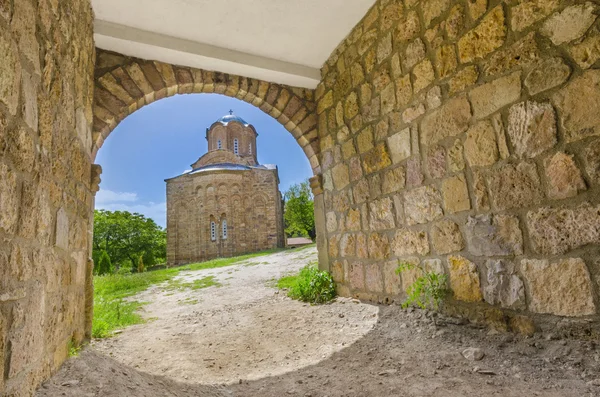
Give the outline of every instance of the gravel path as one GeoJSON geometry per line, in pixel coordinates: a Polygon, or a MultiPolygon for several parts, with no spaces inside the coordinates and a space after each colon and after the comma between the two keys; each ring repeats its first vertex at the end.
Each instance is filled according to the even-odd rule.
{"type": "Polygon", "coordinates": [[[134,397],[183,396],[258,396],[262,397],[299,396],[325,397],[344,396],[552,396],[600,396],[600,348],[592,341],[558,340],[542,336],[526,339],[448,320],[437,326],[422,311],[405,311],[396,306],[380,306],[361,303],[350,299],[339,299],[328,305],[312,306],[288,299],[274,288],[274,279],[295,271],[316,258],[316,249],[309,248],[301,251],[290,251],[255,258],[231,267],[183,273],[177,277],[186,282],[212,275],[222,286],[197,290],[167,291],[159,285],[135,297],[147,303],[144,315],[150,322],[128,328],[114,338],[97,341],[77,358],[69,360],[57,375],[39,389],[37,396],[130,396],[134,397]],[[480,349],[484,357],[476,362],[462,355],[467,348],[480,349]]]}

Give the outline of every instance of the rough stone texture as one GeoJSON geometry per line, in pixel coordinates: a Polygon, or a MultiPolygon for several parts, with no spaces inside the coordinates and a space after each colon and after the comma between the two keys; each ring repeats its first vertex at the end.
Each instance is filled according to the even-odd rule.
{"type": "Polygon", "coordinates": [[[488,76],[500,75],[517,67],[526,67],[535,61],[540,58],[540,52],[536,43],[534,33],[532,32],[511,46],[503,50],[497,52],[492,55],[489,60],[485,62],[483,69],[484,74],[488,76]]]}
{"type": "Polygon", "coordinates": [[[448,151],[448,167],[451,172],[455,172],[462,171],[465,167],[465,161],[463,155],[464,148],[460,140],[456,140],[452,146],[448,151]]]}
{"type": "Polygon", "coordinates": [[[370,258],[377,259],[387,259],[390,254],[390,244],[387,235],[382,234],[378,233],[370,233],[368,240],[368,253],[370,258]]]}
{"type": "Polygon", "coordinates": [[[442,184],[442,193],[445,209],[447,214],[450,214],[468,210],[471,208],[467,184],[464,175],[461,174],[456,176],[445,179],[442,184]]]}
{"type": "Polygon", "coordinates": [[[509,117],[508,132],[516,155],[520,157],[534,158],[545,151],[554,147],[557,142],[557,137],[556,116],[552,105],[548,103],[540,103],[528,101],[514,105],[510,108],[509,117]]]}
{"type": "Polygon", "coordinates": [[[562,58],[555,57],[547,59],[539,63],[527,76],[524,83],[532,96],[564,84],[571,74],[571,68],[566,64],[562,58]]]}
{"type": "Polygon", "coordinates": [[[471,117],[471,108],[468,101],[465,97],[459,97],[448,102],[424,118],[421,124],[421,140],[424,145],[432,145],[445,138],[451,136],[455,136],[464,132],[468,127],[468,122],[471,117]]]}
{"type": "Polygon", "coordinates": [[[596,29],[582,42],[572,47],[570,53],[573,58],[582,69],[588,69],[600,59],[600,32],[596,29]]]}
{"type": "Polygon", "coordinates": [[[590,244],[600,244],[600,230],[598,226],[600,222],[600,205],[592,206],[588,202],[574,208],[559,207],[555,208],[545,207],[527,212],[527,222],[529,234],[534,252],[544,255],[561,255],[571,250],[590,244]]]}
{"type": "Polygon", "coordinates": [[[465,232],[469,250],[473,255],[480,256],[514,256],[523,254],[523,239],[521,230],[519,226],[519,221],[516,217],[503,215],[480,215],[473,217],[469,217],[466,225],[465,232]]]}
{"type": "Polygon", "coordinates": [[[542,260],[523,260],[521,264],[521,270],[530,290],[529,310],[538,313],[546,313],[571,317],[596,314],[596,308],[593,300],[591,280],[585,262],[579,258],[570,258],[556,261],[542,260]]]}
{"type": "Polygon", "coordinates": [[[424,231],[415,231],[403,228],[396,231],[392,244],[392,248],[394,255],[400,257],[410,255],[427,255],[429,252],[429,245],[427,235],[424,231]]]}
{"type": "Polygon", "coordinates": [[[469,95],[473,108],[473,113],[476,118],[482,118],[491,114],[505,106],[518,100],[521,93],[521,72],[516,72],[478,87],[472,90],[469,95]]]}
{"type": "Polygon", "coordinates": [[[461,256],[448,256],[448,268],[450,277],[450,286],[456,300],[467,302],[478,302],[483,299],[478,272],[476,265],[467,259],[461,256]]]}
{"type": "MultiPolygon", "coordinates": [[[[272,249],[285,246],[282,197],[278,187],[279,178],[277,169],[251,168],[245,171],[219,170],[183,175],[167,180],[167,261],[170,266],[199,262],[218,257],[229,257],[245,253],[272,249]],[[213,224],[215,228],[214,237],[211,229],[213,224]]],[[[208,144],[208,152],[198,159],[190,168],[194,169],[226,163],[258,167],[256,133],[252,125],[233,121],[227,123],[215,122],[206,133],[208,144]]],[[[327,217],[327,228],[335,227],[335,213],[331,225],[331,212],[327,217]]],[[[339,182],[334,171],[334,183],[337,187],[339,182]]]]}
{"type": "Polygon", "coordinates": [[[429,148],[427,159],[427,167],[430,178],[437,179],[442,178],[446,173],[446,151],[444,147],[440,146],[436,146],[429,148]]]}
{"type": "Polygon", "coordinates": [[[464,248],[464,240],[458,225],[451,220],[445,219],[433,225],[431,229],[431,237],[433,249],[437,254],[448,254],[453,252],[460,251],[464,248]]]}
{"type": "Polygon", "coordinates": [[[506,36],[506,28],[504,18],[504,12],[501,6],[498,6],[487,15],[480,23],[477,27],[466,34],[458,42],[459,55],[461,63],[466,63],[485,56],[499,47],[503,44],[506,36]]]}
{"type": "Polygon", "coordinates": [[[488,185],[495,208],[501,210],[527,207],[539,203],[543,196],[539,176],[535,164],[531,163],[523,162],[516,165],[511,164],[503,166],[492,171],[488,178],[488,185]]]}
{"type": "Polygon", "coordinates": [[[393,204],[392,200],[389,198],[379,200],[375,201],[369,203],[369,212],[370,226],[371,230],[382,230],[391,229],[395,227],[395,222],[393,204]]]}
{"type": "Polygon", "coordinates": [[[595,139],[585,148],[584,153],[584,157],[586,165],[586,171],[589,176],[594,182],[595,184],[600,185],[600,139],[595,139]]]}
{"type": "Polygon", "coordinates": [[[519,310],[525,309],[526,305],[525,290],[523,282],[520,277],[516,273],[514,263],[504,260],[488,260],[486,263],[487,272],[486,284],[483,290],[484,300],[492,305],[499,305],[504,308],[519,310]]]}
{"type": "Polygon", "coordinates": [[[514,31],[521,31],[548,16],[559,6],[560,0],[520,0],[516,6],[512,8],[512,15],[511,26],[514,31]]]}
{"type": "Polygon", "coordinates": [[[565,130],[565,137],[568,142],[573,142],[592,135],[600,135],[600,112],[597,112],[596,104],[600,102],[600,70],[589,70],[582,75],[574,79],[565,87],[553,96],[553,101],[561,112],[562,116],[562,124],[565,130]],[[584,102],[581,98],[585,98],[584,102]]]}
{"type": "Polygon", "coordinates": [[[498,145],[496,139],[496,134],[493,126],[490,121],[483,121],[476,124],[468,130],[465,142],[464,143],[464,154],[467,161],[471,167],[484,166],[489,166],[494,164],[499,158],[498,145]]]}
{"type": "Polygon", "coordinates": [[[568,7],[561,12],[553,15],[545,22],[541,30],[542,34],[549,37],[556,46],[580,38],[587,31],[597,18],[595,11],[596,7],[592,2],[568,7]]]}
{"type": "Polygon", "coordinates": [[[411,154],[411,150],[410,129],[407,128],[393,135],[388,138],[388,144],[390,151],[391,158],[394,164],[398,163],[408,158],[411,154]]]}
{"type": "Polygon", "coordinates": [[[404,196],[404,208],[408,225],[422,224],[430,222],[443,216],[441,204],[442,200],[439,192],[431,186],[425,186],[406,192],[404,196]]]}
{"type": "Polygon", "coordinates": [[[557,152],[551,157],[547,158],[544,165],[545,169],[546,179],[548,183],[548,197],[555,199],[563,199],[577,196],[578,192],[586,189],[586,185],[582,177],[581,172],[574,161],[573,156],[562,152],[557,152]]]}
{"type": "Polygon", "coordinates": [[[448,81],[448,89],[450,96],[463,91],[467,88],[473,86],[477,81],[479,74],[477,67],[473,65],[466,67],[460,71],[455,75],[448,81]]]}

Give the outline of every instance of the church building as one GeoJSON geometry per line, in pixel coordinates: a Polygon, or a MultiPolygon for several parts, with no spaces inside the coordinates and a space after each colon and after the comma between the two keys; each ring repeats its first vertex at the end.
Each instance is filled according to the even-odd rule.
{"type": "Polygon", "coordinates": [[[208,142],[208,151],[191,166],[192,170],[181,175],[167,180],[167,261],[170,266],[197,262],[218,257],[229,257],[284,246],[283,203],[279,187],[278,168],[274,165],[259,165],[257,159],[257,132],[254,127],[232,112],[219,119],[206,130],[206,138],[208,142]]]}

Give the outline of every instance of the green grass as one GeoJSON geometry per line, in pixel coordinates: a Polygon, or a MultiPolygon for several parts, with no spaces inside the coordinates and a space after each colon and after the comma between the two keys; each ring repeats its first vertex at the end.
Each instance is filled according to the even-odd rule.
{"type": "Polygon", "coordinates": [[[178,267],[132,274],[114,274],[94,277],[94,316],[92,330],[92,337],[97,338],[105,338],[111,336],[114,331],[131,325],[143,323],[143,319],[138,310],[146,303],[125,299],[144,291],[155,284],[167,283],[164,290],[173,291],[188,289],[197,290],[213,286],[221,285],[211,276],[189,282],[174,280],[177,275],[184,271],[194,271],[218,268],[235,265],[249,259],[274,253],[281,250],[271,250],[230,258],[221,258],[199,263],[178,267]]]}
{"type": "Polygon", "coordinates": [[[318,304],[325,303],[334,299],[336,295],[335,288],[335,284],[331,276],[328,272],[319,270],[314,262],[302,268],[297,275],[284,276],[277,281],[277,287],[281,289],[286,289],[290,298],[314,304],[318,304]]]}

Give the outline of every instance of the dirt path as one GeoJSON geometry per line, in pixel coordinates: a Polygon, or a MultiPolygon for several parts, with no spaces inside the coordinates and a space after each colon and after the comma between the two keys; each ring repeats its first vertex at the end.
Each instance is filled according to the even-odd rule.
{"type": "Polygon", "coordinates": [[[159,285],[135,297],[148,302],[143,315],[153,321],[126,329],[116,337],[96,342],[78,358],[70,360],[55,377],[41,387],[37,396],[237,396],[279,397],[287,395],[320,397],[351,396],[600,396],[600,348],[593,342],[554,339],[542,336],[526,339],[450,322],[437,326],[420,311],[407,312],[396,306],[388,307],[365,304],[348,299],[340,299],[329,305],[311,306],[288,299],[273,288],[273,280],[298,269],[316,257],[316,249],[312,248],[304,251],[279,253],[253,259],[232,267],[184,273],[179,277],[186,282],[212,275],[222,286],[198,290],[164,291],[159,285]],[[461,353],[468,348],[481,348],[486,356],[480,361],[467,360],[461,353]]]}

